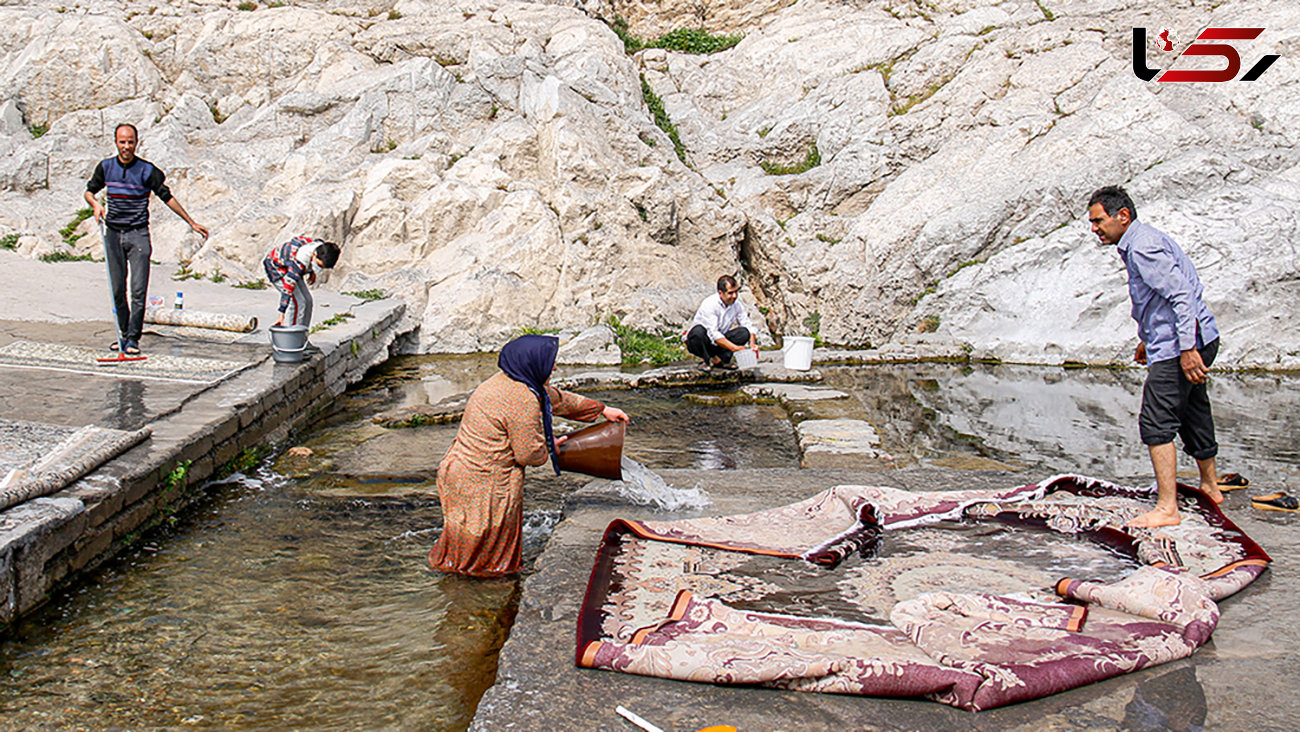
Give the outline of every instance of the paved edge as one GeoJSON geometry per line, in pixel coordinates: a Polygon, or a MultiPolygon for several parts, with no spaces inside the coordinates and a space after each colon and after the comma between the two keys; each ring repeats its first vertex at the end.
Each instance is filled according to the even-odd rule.
{"type": "Polygon", "coordinates": [[[323,352],[300,364],[275,364],[268,353],[249,368],[198,393],[150,424],[153,436],[58,492],[31,500],[0,513],[0,635],[13,622],[44,604],[52,594],[92,571],[178,511],[203,497],[202,485],[211,478],[230,472],[231,463],[249,448],[281,441],[352,384],[361,380],[369,368],[387,360],[400,331],[405,305],[395,299],[361,303],[348,309],[354,317],[312,337],[323,352]]]}

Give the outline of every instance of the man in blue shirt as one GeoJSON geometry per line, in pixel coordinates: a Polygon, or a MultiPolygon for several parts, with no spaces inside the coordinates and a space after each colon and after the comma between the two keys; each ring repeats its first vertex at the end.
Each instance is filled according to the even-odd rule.
{"type": "Polygon", "coordinates": [[[1219,349],[1219,334],[1215,320],[1202,298],[1203,288],[1194,265],[1172,237],[1138,220],[1135,206],[1124,188],[1110,186],[1097,189],[1089,199],[1088,215],[1092,230],[1104,245],[1115,245],[1127,269],[1132,317],[1137,321],[1139,341],[1134,360],[1148,366],[1139,421],[1140,438],[1148,446],[1158,488],[1156,509],[1130,520],[1128,527],[1147,528],[1180,524],[1176,483],[1177,454],[1173,444],[1175,434],[1182,438],[1184,450],[1197,461],[1201,490],[1218,504],[1224,500],[1217,481],[1215,457],[1218,451],[1207,387],[1207,372],[1219,349]]]}
{"type": "Polygon", "coordinates": [[[104,244],[116,317],[119,342],[115,345],[125,354],[138,354],[148,285],[151,250],[148,207],[150,194],[155,195],[206,239],[209,230],[193,221],[165,184],[165,174],[154,165],[135,155],[138,139],[137,129],[132,124],[119,124],[115,131],[115,144],[119,154],[97,164],[83,196],[92,208],[95,219],[105,225],[104,244]],[[96,194],[106,188],[107,214],[96,198],[96,194]],[[128,303],[126,286],[129,269],[131,298],[128,303]]]}

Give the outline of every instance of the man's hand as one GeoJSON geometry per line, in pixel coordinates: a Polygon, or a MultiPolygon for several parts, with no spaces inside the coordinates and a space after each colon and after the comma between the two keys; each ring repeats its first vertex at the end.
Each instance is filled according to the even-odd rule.
{"type": "Polygon", "coordinates": [[[105,214],[105,208],[96,202],[93,205],[93,215],[97,223],[103,224],[105,214]]]}
{"type": "Polygon", "coordinates": [[[191,227],[193,231],[200,234],[205,240],[209,237],[209,230],[205,227],[195,222],[190,222],[191,227]]]}
{"type": "Polygon", "coordinates": [[[608,406],[602,411],[602,416],[609,421],[617,421],[626,423],[630,421],[629,415],[617,408],[608,406]]]}
{"type": "Polygon", "coordinates": [[[1208,371],[1198,350],[1194,349],[1182,351],[1180,358],[1180,365],[1187,380],[1194,384],[1200,384],[1205,382],[1208,371]]]}
{"type": "Polygon", "coordinates": [[[310,285],[315,285],[317,277],[315,271],[308,273],[307,282],[310,285]]]}
{"type": "Polygon", "coordinates": [[[1146,348],[1145,343],[1140,341],[1136,349],[1134,357],[1134,361],[1140,364],[1147,364],[1146,348]]]}
{"type": "Polygon", "coordinates": [[[283,327],[284,315],[282,312],[274,325],[276,327],[283,327]]]}

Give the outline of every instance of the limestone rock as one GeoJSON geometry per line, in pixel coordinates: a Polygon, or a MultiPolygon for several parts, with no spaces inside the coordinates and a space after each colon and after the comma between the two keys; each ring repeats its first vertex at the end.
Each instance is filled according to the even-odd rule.
{"type": "Polygon", "coordinates": [[[586,329],[576,334],[561,334],[561,342],[557,357],[557,364],[610,365],[617,365],[621,363],[621,352],[616,343],[613,332],[608,326],[598,325],[586,329]]]}
{"type": "MultiPolygon", "coordinates": [[[[51,235],[73,218],[93,162],[112,154],[112,129],[121,121],[140,127],[140,155],[162,167],[178,200],[214,233],[205,243],[160,204],[153,204],[154,258],[245,280],[260,278],[259,262],[269,247],[299,233],[339,240],[344,253],[329,289],[383,289],[406,300],[413,350],[493,351],[524,327],[579,329],[612,315],[650,333],[680,329],[721,273],[741,274],[765,343],[775,336],[817,333],[828,344],[873,349],[882,360],[973,356],[1042,363],[1127,361],[1134,342],[1118,259],[1095,245],[1082,216],[1087,195],[1100,184],[1123,183],[1135,194],[1141,217],[1179,239],[1197,264],[1224,334],[1223,367],[1300,368],[1300,333],[1283,326],[1300,316],[1288,286],[1300,264],[1290,244],[1300,197],[1300,82],[1292,55],[1300,29],[1283,5],[1256,0],[1175,7],[1137,0],[1112,7],[1031,2],[899,4],[716,0],[427,3],[403,0],[371,7],[348,0],[303,0],[246,11],[206,0],[163,4],[34,1],[0,8],[0,234],[51,235]],[[1184,46],[1197,28],[1251,24],[1267,32],[1238,46],[1244,64],[1272,52],[1278,63],[1253,83],[1191,84],[1141,82],[1131,71],[1134,18],[1158,18],[1184,46]],[[682,27],[744,36],[733,48],[710,56],[653,48],[629,55],[611,25],[619,15],[645,41],[682,27]],[[659,99],[684,148],[682,161],[642,96],[642,80],[659,99]],[[935,343],[906,343],[915,334],[934,336],[935,343]]],[[[1151,47],[1147,62],[1167,69],[1177,58],[1151,47]]]]}

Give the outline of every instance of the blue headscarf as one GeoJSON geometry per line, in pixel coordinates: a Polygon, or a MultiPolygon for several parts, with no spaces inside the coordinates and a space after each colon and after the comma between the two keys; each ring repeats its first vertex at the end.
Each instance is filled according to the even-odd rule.
{"type": "Polygon", "coordinates": [[[558,339],[552,336],[534,335],[523,335],[509,342],[501,349],[497,364],[507,376],[526,385],[539,398],[547,447],[555,471],[558,476],[560,471],[553,433],[551,400],[544,386],[554,367],[558,349],[558,339]]]}

